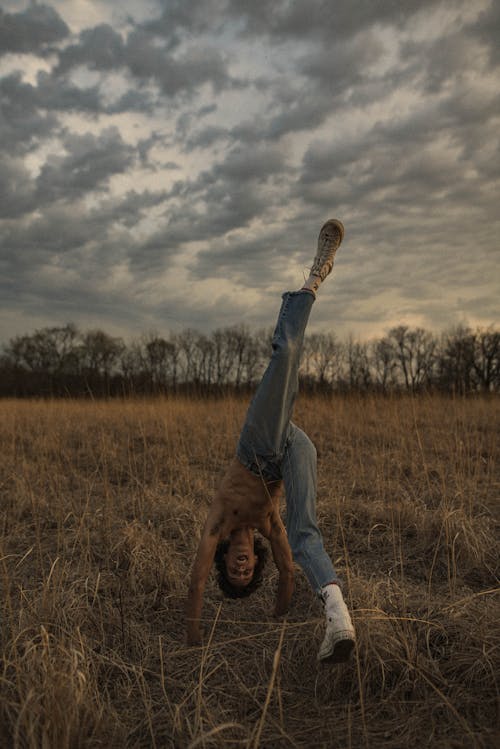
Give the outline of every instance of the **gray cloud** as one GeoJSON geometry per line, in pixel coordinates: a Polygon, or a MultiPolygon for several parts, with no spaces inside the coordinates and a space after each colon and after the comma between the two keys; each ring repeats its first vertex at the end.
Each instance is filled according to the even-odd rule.
{"type": "Polygon", "coordinates": [[[171,193],[171,197],[182,198],[182,208],[173,207],[167,211],[168,224],[161,234],[161,246],[204,240],[223,236],[233,229],[247,225],[253,218],[263,216],[281,199],[279,191],[272,189],[271,184],[290,171],[286,161],[286,154],[280,147],[273,145],[264,145],[252,150],[239,147],[232,148],[221,162],[215,163],[211,169],[202,172],[196,180],[176,183],[171,193]]]}
{"type": "Polygon", "coordinates": [[[271,3],[266,0],[255,0],[250,3],[245,0],[171,0],[159,0],[163,10],[160,20],[148,23],[147,27],[151,32],[173,39],[179,38],[173,30],[181,29],[196,33],[202,33],[208,30],[218,31],[230,18],[238,30],[243,31],[250,36],[301,39],[312,38],[330,41],[354,34],[376,23],[388,23],[400,27],[414,14],[439,5],[441,0],[408,0],[403,3],[395,3],[391,0],[376,0],[358,3],[353,7],[351,0],[343,0],[333,3],[328,0],[294,0],[276,0],[271,3]]]}
{"type": "Polygon", "coordinates": [[[245,18],[247,33],[268,35],[280,39],[298,39],[311,38],[328,44],[356,34],[371,26],[386,24],[399,28],[405,25],[415,14],[425,12],[440,4],[440,0],[407,0],[403,3],[395,3],[391,0],[374,0],[370,2],[358,2],[354,8],[351,0],[343,0],[333,3],[328,0],[318,0],[314,3],[307,0],[298,0],[292,3],[286,0],[270,3],[263,0],[249,4],[243,0],[228,0],[229,11],[245,18]]]}
{"type": "Polygon", "coordinates": [[[112,175],[125,172],[133,163],[135,156],[135,150],[124,142],[117,128],[108,128],[96,137],[89,133],[84,135],[68,134],[63,138],[63,146],[66,151],[65,155],[52,155],[44,164],[37,179],[37,191],[40,201],[47,202],[61,199],[67,201],[78,199],[90,191],[106,187],[109,179],[112,175]]]}
{"type": "Polygon", "coordinates": [[[227,17],[228,3],[224,0],[159,0],[158,4],[162,10],[161,15],[152,21],[145,22],[142,26],[147,32],[168,39],[171,46],[175,46],[179,43],[181,33],[186,30],[196,34],[221,29],[227,17]]]}
{"type": "Polygon", "coordinates": [[[95,209],[87,209],[81,204],[58,203],[47,206],[41,216],[31,215],[17,221],[4,222],[0,227],[0,242],[4,250],[0,257],[0,294],[4,304],[11,303],[31,307],[49,308],[57,304],[59,308],[71,310],[78,303],[95,305],[95,309],[105,306],[104,300],[99,298],[99,290],[113,272],[117,264],[126,265],[135,243],[129,231],[148,209],[164,201],[164,193],[139,192],[131,191],[121,199],[108,199],[95,209]]]}
{"type": "Polygon", "coordinates": [[[298,68],[301,73],[317,81],[328,94],[340,92],[348,85],[352,85],[361,79],[364,73],[381,58],[384,52],[384,46],[372,31],[366,31],[356,35],[352,40],[338,42],[333,49],[322,46],[301,58],[299,62],[298,68]]]}
{"type": "Polygon", "coordinates": [[[468,27],[471,33],[477,37],[482,42],[487,45],[490,56],[490,63],[493,65],[498,65],[500,61],[500,50],[498,42],[500,35],[500,6],[493,0],[485,10],[480,13],[477,20],[468,27]]]}
{"type": "Polygon", "coordinates": [[[134,88],[131,88],[118,98],[118,100],[113,104],[106,106],[101,106],[101,111],[110,114],[114,114],[130,112],[153,115],[155,110],[155,98],[149,91],[138,91],[134,88]]]}
{"type": "Polygon", "coordinates": [[[221,126],[211,125],[196,131],[183,140],[183,145],[185,150],[189,151],[196,148],[204,149],[209,147],[218,142],[227,141],[230,136],[228,130],[221,126]]]}
{"type": "Polygon", "coordinates": [[[56,73],[64,73],[79,65],[87,65],[91,70],[108,71],[125,65],[125,46],[121,35],[106,23],[89,29],[85,29],[80,33],[78,42],[67,46],[59,53],[58,65],[55,70],[56,73]]]}
{"type": "Polygon", "coordinates": [[[4,151],[9,154],[17,153],[21,155],[36,148],[40,142],[56,131],[60,122],[54,113],[40,110],[40,102],[33,96],[34,91],[31,85],[23,83],[21,73],[15,72],[0,79],[0,105],[1,109],[0,126],[0,150],[4,151]]]}
{"type": "Polygon", "coordinates": [[[19,52],[23,53],[44,51],[47,46],[61,41],[69,35],[69,28],[52,7],[45,5],[32,4],[24,12],[16,13],[6,13],[0,8],[0,55],[10,52],[19,52]]]}
{"type": "Polygon", "coordinates": [[[78,112],[94,115],[136,111],[141,112],[153,112],[154,102],[152,95],[147,91],[129,90],[113,103],[108,105],[102,88],[99,84],[83,87],[76,85],[66,78],[42,71],[38,72],[35,85],[23,81],[22,74],[17,71],[0,79],[0,103],[2,116],[0,120],[0,133],[3,137],[3,144],[8,143],[20,151],[29,150],[42,139],[53,134],[58,124],[55,113],[78,112]]]}
{"type": "Polygon", "coordinates": [[[21,161],[15,159],[5,154],[0,154],[0,219],[9,218],[14,219],[30,211],[35,207],[34,198],[34,192],[30,174],[21,161]]]}
{"type": "Polygon", "coordinates": [[[26,90],[31,89],[35,105],[42,109],[57,111],[76,111],[94,113],[104,110],[101,94],[97,85],[84,88],[73,85],[69,81],[61,80],[41,70],[37,76],[37,87],[27,85],[26,90]]]}
{"type": "Polygon", "coordinates": [[[126,39],[107,24],[102,24],[91,29],[87,29],[81,32],[77,43],[69,45],[60,52],[58,64],[55,70],[56,74],[63,75],[80,65],[86,65],[91,70],[106,72],[123,69],[137,79],[154,81],[165,96],[172,96],[185,91],[189,92],[206,83],[211,83],[216,92],[234,83],[227,71],[227,65],[222,54],[216,47],[203,44],[192,44],[174,56],[167,45],[160,47],[155,43],[156,37],[151,33],[142,29],[136,29],[128,34],[126,39]]]}

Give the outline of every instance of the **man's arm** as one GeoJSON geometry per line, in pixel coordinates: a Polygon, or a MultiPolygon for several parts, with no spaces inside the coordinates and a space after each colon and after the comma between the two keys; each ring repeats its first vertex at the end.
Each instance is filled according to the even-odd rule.
{"type": "Polygon", "coordinates": [[[274,560],[279,572],[279,578],[275,610],[275,615],[279,616],[287,612],[288,610],[294,586],[294,569],[292,556],[285,528],[278,511],[274,511],[271,521],[271,530],[269,538],[274,560]]]}
{"type": "Polygon", "coordinates": [[[221,523],[217,518],[219,514],[212,507],[207,518],[192,569],[190,586],[188,592],[186,608],[187,624],[187,641],[189,645],[201,644],[202,639],[200,625],[200,619],[203,601],[203,595],[206,583],[213,561],[218,541],[220,537],[221,523]]]}

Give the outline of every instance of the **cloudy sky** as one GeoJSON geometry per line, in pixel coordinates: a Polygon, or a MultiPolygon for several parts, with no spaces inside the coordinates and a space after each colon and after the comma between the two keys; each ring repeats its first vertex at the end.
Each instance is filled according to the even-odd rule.
{"type": "Polygon", "coordinates": [[[500,3],[492,0],[119,0],[4,0],[0,6],[0,342],[43,326],[73,322],[83,329],[99,327],[123,337],[192,327],[205,331],[245,321],[251,328],[272,324],[282,290],[299,287],[311,262],[319,226],[330,216],[342,219],[347,232],[336,262],[335,278],[323,286],[311,320],[313,328],[366,339],[402,322],[437,330],[465,322],[483,326],[498,322],[500,223],[500,3]]]}

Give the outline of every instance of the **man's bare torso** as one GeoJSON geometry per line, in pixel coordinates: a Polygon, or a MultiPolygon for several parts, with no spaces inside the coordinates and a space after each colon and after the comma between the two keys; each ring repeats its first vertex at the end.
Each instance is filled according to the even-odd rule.
{"type": "Polygon", "coordinates": [[[279,572],[275,611],[277,616],[287,612],[293,589],[293,563],[284,525],[280,517],[279,504],[281,481],[269,481],[252,473],[235,457],[232,461],[221,482],[208,513],[193,566],[187,602],[187,639],[189,644],[196,644],[201,641],[200,620],[203,592],[218,543],[240,529],[249,528],[256,529],[270,541],[273,557],[279,572]]]}
{"type": "Polygon", "coordinates": [[[242,465],[236,456],[229,466],[220,484],[213,501],[209,516],[211,522],[210,533],[222,539],[228,536],[233,530],[243,527],[251,527],[257,529],[264,537],[269,538],[271,530],[271,524],[276,513],[279,513],[279,503],[282,481],[268,480],[254,474],[242,465]]]}

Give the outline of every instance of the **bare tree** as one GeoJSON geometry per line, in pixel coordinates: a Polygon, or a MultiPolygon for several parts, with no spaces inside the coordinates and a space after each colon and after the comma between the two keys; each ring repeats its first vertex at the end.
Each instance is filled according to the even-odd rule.
{"type": "Polygon", "coordinates": [[[406,389],[414,391],[423,385],[430,383],[435,360],[436,341],[432,334],[421,328],[411,329],[403,325],[392,329],[389,333],[389,339],[394,347],[395,359],[402,375],[406,389]]]}
{"type": "Polygon", "coordinates": [[[230,330],[226,329],[217,329],[212,335],[212,342],[214,354],[215,366],[215,381],[218,386],[224,385],[228,380],[233,364],[233,356],[231,335],[230,330]]]}
{"type": "Polygon", "coordinates": [[[198,334],[196,330],[189,328],[183,331],[178,337],[179,360],[182,382],[190,382],[194,380],[196,375],[196,354],[198,334]]]}
{"type": "Polygon", "coordinates": [[[390,386],[394,385],[395,379],[395,369],[397,366],[394,345],[388,337],[384,337],[370,343],[370,351],[371,370],[372,372],[374,381],[385,393],[390,386]]]}
{"type": "Polygon", "coordinates": [[[357,342],[350,335],[343,347],[344,356],[346,367],[346,378],[348,387],[354,389],[360,390],[369,388],[372,380],[371,376],[368,344],[357,342]]]}
{"type": "Polygon", "coordinates": [[[478,330],[474,335],[474,371],[478,383],[479,389],[487,392],[491,391],[500,384],[500,333],[491,327],[485,330],[478,330]]]}
{"type": "MultiPolygon", "coordinates": [[[[63,326],[42,328],[29,335],[13,337],[4,347],[0,359],[0,395],[17,394],[21,395],[83,393],[90,390],[94,394],[111,394],[115,392],[155,392],[177,387],[179,383],[206,388],[232,386],[236,388],[255,382],[265,369],[272,348],[273,330],[269,328],[251,333],[245,325],[221,328],[207,335],[190,328],[165,338],[153,332],[140,341],[126,346],[121,338],[113,337],[101,330],[91,330],[81,335],[73,324],[63,326]]],[[[411,392],[432,385],[462,393],[478,391],[491,392],[500,389],[500,332],[491,327],[473,332],[467,327],[459,327],[442,335],[439,341],[427,330],[402,325],[391,329],[387,335],[368,344],[349,337],[345,342],[338,341],[333,333],[317,333],[306,336],[300,373],[313,387],[330,388],[337,386],[359,390],[377,386],[383,391],[402,386],[411,392]]]]}
{"type": "Polygon", "coordinates": [[[341,350],[334,333],[314,333],[307,336],[305,343],[305,370],[309,376],[313,375],[319,386],[324,387],[327,385],[331,385],[339,369],[341,350]]]}
{"type": "Polygon", "coordinates": [[[193,360],[194,364],[194,380],[197,385],[209,387],[213,384],[214,380],[219,386],[223,377],[222,366],[217,356],[223,357],[223,348],[221,344],[219,351],[217,348],[219,341],[219,337],[214,341],[214,337],[210,337],[203,334],[198,334],[195,347],[196,355],[193,360]]]}
{"type": "Polygon", "coordinates": [[[129,392],[142,392],[142,386],[141,377],[143,370],[143,362],[144,360],[142,347],[139,343],[135,342],[124,348],[120,356],[119,364],[121,372],[123,376],[125,389],[129,392]]]}
{"type": "Polygon", "coordinates": [[[249,356],[249,349],[252,343],[252,339],[248,329],[245,325],[242,324],[226,328],[227,343],[232,363],[231,369],[232,381],[238,389],[242,383],[245,371],[250,363],[249,356]]]}
{"type": "Polygon", "coordinates": [[[110,377],[120,361],[120,357],[125,349],[125,344],[121,338],[113,337],[100,330],[91,330],[84,334],[82,339],[81,352],[83,369],[87,382],[87,386],[91,391],[102,390],[108,395],[110,394],[110,377]]]}
{"type": "Polygon", "coordinates": [[[247,386],[252,384],[256,381],[263,370],[266,359],[262,355],[262,343],[258,334],[253,336],[249,333],[248,341],[243,355],[242,366],[242,378],[241,382],[247,386]]]}
{"type": "Polygon", "coordinates": [[[438,358],[438,378],[441,388],[462,394],[472,391],[475,387],[474,366],[475,350],[475,340],[474,335],[468,327],[459,326],[454,329],[443,334],[441,341],[441,349],[438,358]]]}
{"type": "Polygon", "coordinates": [[[38,373],[52,374],[78,371],[78,332],[76,326],[71,323],[61,327],[49,327],[37,330],[31,335],[20,336],[13,338],[5,348],[5,352],[15,366],[19,366],[38,373]]]}
{"type": "Polygon", "coordinates": [[[175,381],[176,377],[177,361],[178,352],[175,343],[155,334],[151,334],[144,340],[144,352],[143,356],[145,368],[153,391],[164,390],[175,381]]]}

